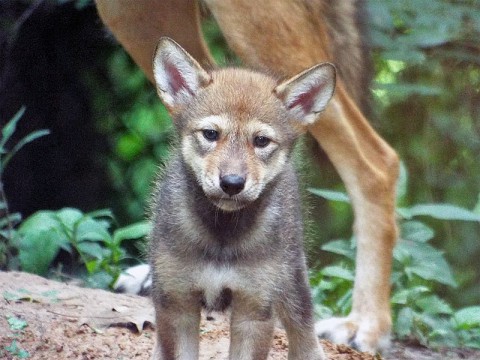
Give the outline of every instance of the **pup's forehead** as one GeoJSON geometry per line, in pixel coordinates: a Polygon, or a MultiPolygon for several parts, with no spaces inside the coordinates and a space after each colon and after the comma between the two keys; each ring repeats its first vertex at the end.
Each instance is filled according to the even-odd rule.
{"type": "Polygon", "coordinates": [[[277,85],[276,79],[250,70],[228,68],[212,72],[212,81],[198,92],[193,101],[178,118],[176,123],[179,129],[190,129],[208,128],[226,131],[239,131],[251,134],[260,134],[274,138],[282,137],[293,138],[298,137],[298,130],[292,127],[287,111],[281,100],[275,95],[274,90],[277,85]]]}
{"type": "Polygon", "coordinates": [[[221,69],[217,69],[211,73],[213,82],[239,84],[243,86],[250,86],[259,90],[263,88],[266,90],[271,91],[276,86],[277,80],[274,78],[264,73],[255,71],[249,69],[237,68],[225,68],[221,69]]]}
{"type": "Polygon", "coordinates": [[[218,114],[223,113],[227,113],[239,119],[244,118],[249,119],[254,118],[263,119],[268,122],[272,116],[274,117],[281,107],[281,103],[277,97],[272,93],[277,83],[274,79],[263,74],[241,69],[223,69],[212,73],[212,83],[207,86],[204,90],[204,97],[203,102],[211,107],[211,110],[218,114]]]}

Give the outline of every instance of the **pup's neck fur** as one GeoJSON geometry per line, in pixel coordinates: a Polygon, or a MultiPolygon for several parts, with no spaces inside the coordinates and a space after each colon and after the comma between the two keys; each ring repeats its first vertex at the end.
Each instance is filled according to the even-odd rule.
{"type": "Polygon", "coordinates": [[[261,217],[261,214],[268,210],[268,206],[272,206],[274,195],[276,191],[277,183],[281,182],[281,175],[276,179],[267,185],[261,196],[253,202],[238,210],[228,211],[223,210],[215,205],[209,200],[196,180],[194,175],[188,167],[183,164],[186,184],[192,193],[190,198],[191,209],[198,218],[220,245],[232,241],[238,241],[238,238],[254,228],[261,217]]]}

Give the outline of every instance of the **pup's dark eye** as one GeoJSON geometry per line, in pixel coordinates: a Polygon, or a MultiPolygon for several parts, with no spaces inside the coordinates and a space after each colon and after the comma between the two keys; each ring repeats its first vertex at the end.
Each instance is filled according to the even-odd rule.
{"type": "Polygon", "coordinates": [[[259,148],[263,148],[269,145],[271,141],[270,139],[264,136],[256,136],[254,139],[254,146],[259,148]]]}
{"type": "Polygon", "coordinates": [[[219,135],[217,131],[215,130],[210,129],[206,129],[204,130],[203,131],[203,136],[209,141],[213,141],[211,142],[218,140],[219,135]]]}

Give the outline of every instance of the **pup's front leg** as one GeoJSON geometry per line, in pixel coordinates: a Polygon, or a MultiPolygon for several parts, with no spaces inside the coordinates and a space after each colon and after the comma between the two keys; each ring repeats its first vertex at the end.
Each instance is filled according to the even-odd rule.
{"type": "Polygon", "coordinates": [[[242,300],[234,298],[231,320],[231,336],[229,354],[229,360],[266,360],[272,344],[274,322],[271,303],[262,304],[255,302],[242,300]]]}
{"type": "Polygon", "coordinates": [[[197,360],[199,356],[199,335],[200,313],[200,306],[173,306],[163,306],[159,304],[155,304],[156,316],[156,326],[157,338],[152,360],[197,360]]]}
{"type": "Polygon", "coordinates": [[[286,331],[289,345],[288,360],[324,360],[326,357],[315,333],[313,315],[313,308],[310,291],[307,278],[304,272],[298,270],[297,275],[285,289],[281,295],[281,300],[276,310],[286,331]]]}

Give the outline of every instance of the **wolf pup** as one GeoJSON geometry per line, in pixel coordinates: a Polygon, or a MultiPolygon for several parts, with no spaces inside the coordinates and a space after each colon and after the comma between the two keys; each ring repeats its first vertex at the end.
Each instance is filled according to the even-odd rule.
{"type": "Polygon", "coordinates": [[[162,37],[155,52],[153,67],[158,94],[172,116],[179,140],[156,188],[152,208],[153,229],[150,238],[149,256],[153,273],[152,296],[156,312],[157,338],[153,360],[198,359],[200,314],[202,307],[214,312],[231,308],[231,330],[230,359],[255,360],[266,359],[271,346],[275,318],[279,318],[287,332],[290,360],[317,360],[325,358],[315,334],[311,299],[302,240],[302,224],[296,176],[292,163],[291,154],[295,141],[318,116],[333,95],[335,84],[335,67],[326,63],[315,66],[280,84],[274,78],[245,69],[224,69],[207,72],[173,40],[162,37]]]}

